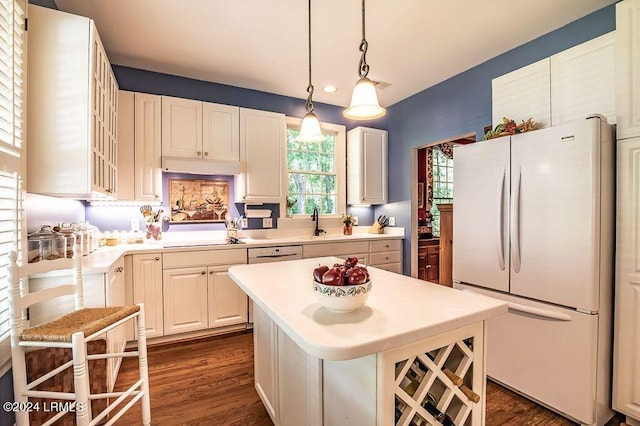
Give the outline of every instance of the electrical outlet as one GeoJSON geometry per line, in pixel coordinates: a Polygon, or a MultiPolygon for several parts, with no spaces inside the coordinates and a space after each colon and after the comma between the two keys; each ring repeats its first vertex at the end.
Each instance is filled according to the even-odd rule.
{"type": "Polygon", "coordinates": [[[263,218],[263,228],[272,228],[273,225],[272,218],[263,218]]]}
{"type": "Polygon", "coordinates": [[[243,229],[247,229],[248,227],[248,219],[246,218],[242,218],[241,221],[241,226],[243,229]]]}
{"type": "Polygon", "coordinates": [[[353,225],[356,225],[357,227],[358,223],[358,216],[353,216],[353,225]]]}
{"type": "Polygon", "coordinates": [[[392,227],[396,225],[395,221],[395,217],[389,217],[388,220],[388,225],[392,227]]]}

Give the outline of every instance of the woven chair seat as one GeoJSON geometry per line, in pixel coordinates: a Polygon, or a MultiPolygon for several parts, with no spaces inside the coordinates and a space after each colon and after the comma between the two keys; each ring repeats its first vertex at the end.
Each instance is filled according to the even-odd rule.
{"type": "Polygon", "coordinates": [[[139,306],[135,305],[125,306],[98,308],[88,308],[79,310],[65,315],[59,318],[24,330],[18,338],[22,341],[59,342],[72,342],[72,335],[77,332],[83,332],[85,336],[89,336],[114,323],[130,315],[139,311],[139,306]]]}

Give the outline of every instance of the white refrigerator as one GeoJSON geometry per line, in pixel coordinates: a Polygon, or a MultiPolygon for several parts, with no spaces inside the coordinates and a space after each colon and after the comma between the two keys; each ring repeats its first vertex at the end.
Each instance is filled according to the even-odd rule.
{"type": "Polygon", "coordinates": [[[510,312],[487,322],[487,374],[496,381],[582,424],[604,424],[613,414],[610,408],[614,211],[614,130],[599,115],[560,126],[461,146],[454,148],[453,277],[455,288],[495,297],[508,302],[510,312]]]}

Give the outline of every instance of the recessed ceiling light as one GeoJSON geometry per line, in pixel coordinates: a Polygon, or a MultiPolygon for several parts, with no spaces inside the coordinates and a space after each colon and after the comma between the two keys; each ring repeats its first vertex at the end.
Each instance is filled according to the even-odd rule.
{"type": "Polygon", "coordinates": [[[327,93],[334,93],[338,90],[335,86],[331,85],[324,86],[322,90],[327,93]]]}

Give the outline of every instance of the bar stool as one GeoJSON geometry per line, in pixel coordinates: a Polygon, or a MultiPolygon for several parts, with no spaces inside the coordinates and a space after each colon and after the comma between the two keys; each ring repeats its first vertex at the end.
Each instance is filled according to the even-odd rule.
{"type": "MultiPolygon", "coordinates": [[[[9,293],[11,324],[12,365],[15,402],[27,407],[28,397],[71,401],[60,406],[66,408],[53,416],[42,426],[51,425],[70,411],[75,411],[76,424],[81,426],[98,424],[128,398],[125,404],[110,417],[106,425],[113,424],[140,399],[143,425],[151,425],[146,340],[143,304],[100,308],[84,308],[81,257],[78,253],[71,258],[38,261],[21,265],[17,260],[17,252],[9,252],[8,275],[11,287],[9,293]],[[138,356],[140,379],[125,391],[94,394],[90,394],[88,360],[138,356]],[[137,328],[137,351],[87,355],[87,342],[99,338],[109,331],[135,318],[137,328]],[[67,348],[72,350],[72,360],[34,380],[28,383],[25,359],[27,348],[67,348]],[[35,304],[66,295],[74,295],[75,310],[61,317],[30,328],[25,328],[25,310],[35,304]],[[29,293],[27,279],[32,275],[68,269],[73,270],[72,283],[55,286],[29,293]],[[73,368],[74,392],[62,392],[34,390],[38,385],[69,368],[73,368]],[[116,398],[101,412],[92,417],[90,402],[95,399],[116,398]]],[[[16,416],[16,426],[29,426],[29,411],[17,411],[16,416]]]]}

